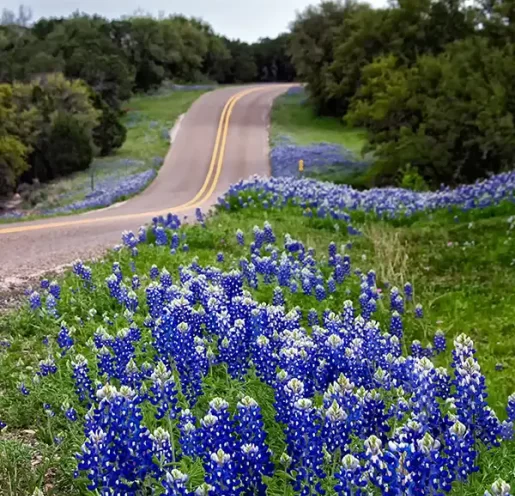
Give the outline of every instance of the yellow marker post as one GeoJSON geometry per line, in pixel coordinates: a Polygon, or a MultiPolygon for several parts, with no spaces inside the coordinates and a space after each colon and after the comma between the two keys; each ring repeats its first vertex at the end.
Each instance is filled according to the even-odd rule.
{"type": "Polygon", "coordinates": [[[301,160],[299,160],[298,171],[302,173],[304,170],[304,162],[301,158],[301,160]]]}

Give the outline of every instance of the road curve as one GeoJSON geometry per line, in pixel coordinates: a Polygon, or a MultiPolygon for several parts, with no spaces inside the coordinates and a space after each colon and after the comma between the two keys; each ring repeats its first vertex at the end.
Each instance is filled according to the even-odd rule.
{"type": "Polygon", "coordinates": [[[134,230],[149,221],[153,216],[171,211],[192,218],[195,208],[207,209],[233,183],[254,174],[269,175],[268,132],[270,110],[274,99],[288,89],[289,85],[262,85],[225,88],[202,95],[191,107],[182,121],[180,129],[157,177],[145,191],[126,202],[104,209],[76,215],[10,224],[0,224],[0,285],[5,287],[42,274],[72,262],[78,258],[86,259],[98,256],[119,242],[122,230],[134,230]]]}

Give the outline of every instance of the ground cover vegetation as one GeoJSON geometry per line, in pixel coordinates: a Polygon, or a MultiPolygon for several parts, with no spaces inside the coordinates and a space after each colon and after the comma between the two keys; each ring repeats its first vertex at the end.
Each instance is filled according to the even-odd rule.
{"type": "Polygon", "coordinates": [[[0,445],[2,491],[6,494],[32,494],[36,488],[51,494],[144,494],[151,491],[157,494],[404,494],[509,495],[514,463],[513,329],[513,234],[515,209],[509,189],[514,178],[503,176],[455,192],[421,193],[398,190],[361,192],[312,180],[287,178],[255,179],[233,186],[221,201],[219,214],[207,219],[198,211],[196,225],[183,225],[175,215],[155,219],[148,228],[122,234],[122,243],[103,261],[89,264],[78,260],[68,275],[27,291],[27,306],[0,321],[0,417],[3,428],[0,445]],[[399,198],[382,209],[384,196],[399,198]]]}

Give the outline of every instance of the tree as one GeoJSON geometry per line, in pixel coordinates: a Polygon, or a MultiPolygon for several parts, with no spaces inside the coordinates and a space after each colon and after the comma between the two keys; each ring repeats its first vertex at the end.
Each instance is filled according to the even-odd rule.
{"type": "Polygon", "coordinates": [[[16,185],[17,180],[24,171],[28,169],[27,156],[29,150],[22,142],[15,132],[14,117],[15,110],[12,96],[12,89],[9,85],[3,84],[0,87],[0,196],[4,196],[12,192],[16,185]]]}
{"type": "Polygon", "coordinates": [[[370,144],[377,157],[377,170],[384,180],[395,178],[403,167],[409,164],[435,187],[443,182],[454,184],[471,181],[491,173],[496,173],[511,166],[515,150],[515,126],[513,120],[515,113],[515,67],[513,63],[515,51],[511,44],[502,48],[491,47],[486,39],[477,36],[451,44],[445,52],[436,57],[428,55],[419,57],[415,65],[409,68],[399,64],[398,59],[392,56],[376,60],[363,70],[363,85],[353,100],[348,118],[350,123],[367,127],[370,132],[370,144]]]}
{"type": "Polygon", "coordinates": [[[322,113],[341,115],[341,108],[339,100],[326,91],[327,73],[334,60],[335,42],[339,33],[357,9],[363,8],[351,0],[345,3],[337,1],[325,1],[316,7],[311,6],[298,15],[292,26],[292,31],[290,41],[290,51],[297,75],[307,83],[310,96],[317,112],[322,113]]]}
{"type": "MultiPolygon", "coordinates": [[[[49,151],[57,148],[50,144],[56,139],[59,132],[73,140],[79,136],[79,131],[88,137],[91,149],[93,151],[93,131],[98,124],[100,113],[94,107],[91,100],[91,89],[83,82],[78,80],[72,81],[67,80],[62,74],[54,74],[39,78],[28,84],[18,83],[13,84],[13,98],[19,115],[33,115],[30,130],[26,134],[24,143],[32,149],[29,158],[30,168],[23,177],[27,180],[35,178],[45,181],[70,172],[75,167],[82,168],[86,157],[91,161],[92,155],[85,152],[68,166],[63,166],[63,162],[59,161],[57,167],[49,151]],[[65,115],[73,116],[74,124],[66,120],[66,124],[70,129],[68,134],[63,132],[65,115]]],[[[78,149],[72,141],[69,146],[71,149],[84,151],[81,135],[78,149]]],[[[58,141],[63,144],[64,140],[61,136],[58,141]]]]}
{"type": "Polygon", "coordinates": [[[100,111],[99,121],[97,126],[93,130],[93,141],[101,156],[106,156],[122,146],[126,138],[127,131],[125,127],[120,121],[120,113],[116,109],[111,107],[97,94],[93,93],[91,98],[96,109],[100,111]]]}
{"type": "Polygon", "coordinates": [[[50,177],[55,177],[67,175],[73,172],[87,169],[93,158],[93,149],[91,137],[91,131],[83,121],[72,114],[63,112],[59,112],[53,116],[49,131],[48,138],[43,147],[44,153],[44,158],[48,167],[50,177]]]}

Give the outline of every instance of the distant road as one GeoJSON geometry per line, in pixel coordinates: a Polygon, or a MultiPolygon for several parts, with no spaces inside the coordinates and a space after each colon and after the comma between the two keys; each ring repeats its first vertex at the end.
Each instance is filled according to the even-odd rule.
{"type": "Polygon", "coordinates": [[[274,99],[287,90],[290,85],[268,85],[224,88],[202,95],[191,107],[182,121],[180,129],[156,179],[145,191],[126,202],[104,209],[76,215],[0,225],[0,284],[4,285],[35,276],[72,262],[78,258],[85,259],[101,255],[107,249],[120,242],[122,230],[135,230],[155,216],[171,212],[192,217],[196,208],[206,209],[215,203],[217,198],[233,183],[254,174],[269,175],[268,132],[270,110],[274,99]]]}

